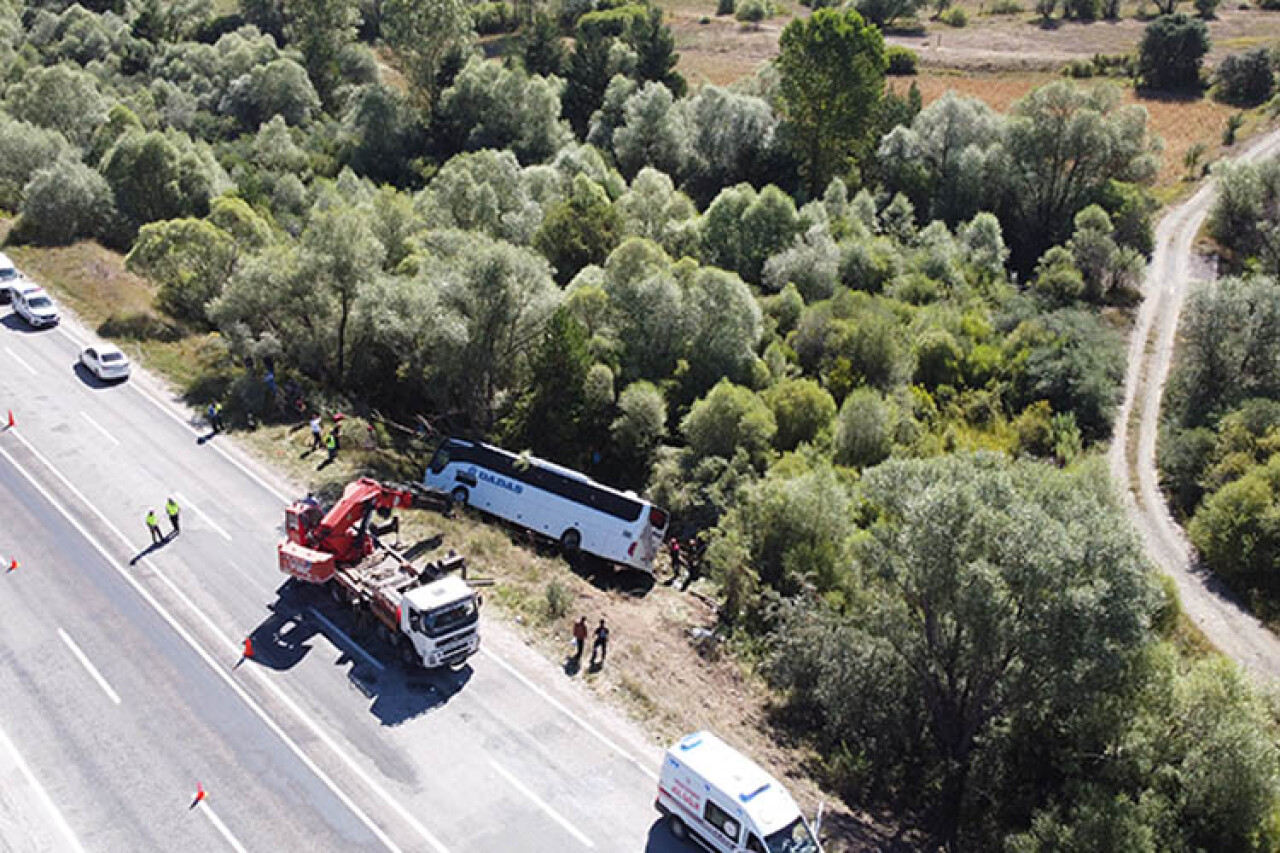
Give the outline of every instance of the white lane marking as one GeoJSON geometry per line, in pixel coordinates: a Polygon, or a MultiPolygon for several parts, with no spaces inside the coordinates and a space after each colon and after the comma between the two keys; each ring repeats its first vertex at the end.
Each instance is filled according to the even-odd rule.
{"type": "Polygon", "coordinates": [[[569,821],[501,766],[491,759],[489,765],[512,786],[529,799],[584,846],[590,849],[594,849],[594,845],[590,839],[581,832],[569,821]]]}
{"type": "Polygon", "coordinates": [[[71,850],[85,853],[84,849],[63,815],[58,809],[45,789],[40,783],[12,742],[2,729],[0,732],[0,747],[8,754],[51,817],[56,827],[67,842],[71,850]]]}
{"type": "Polygon", "coordinates": [[[33,375],[38,375],[38,372],[28,363],[6,346],[5,350],[8,354],[11,357],[21,365],[33,375]]]}
{"type": "Polygon", "coordinates": [[[331,632],[335,634],[349,647],[371,665],[380,671],[385,670],[385,665],[378,660],[342,631],[330,620],[314,608],[308,608],[308,613],[317,619],[331,632]]]}
{"type": "Polygon", "coordinates": [[[206,816],[231,847],[239,853],[247,853],[246,849],[234,836],[226,825],[216,814],[206,801],[202,800],[197,806],[206,816]]]}
{"type": "MultiPolygon", "coordinates": [[[[618,754],[636,766],[646,776],[656,783],[659,778],[657,773],[568,709],[535,684],[504,659],[482,647],[480,652],[501,666],[554,708],[562,713],[618,754]]],[[[223,449],[215,445],[212,449],[269,493],[286,504],[292,500],[223,449]]],[[[169,406],[134,383],[130,383],[130,387],[168,417],[193,432],[197,431],[193,425],[171,410],[169,406]]],[[[167,576],[161,575],[162,579],[167,581],[167,576]]]]}
{"type": "Polygon", "coordinates": [[[81,411],[80,413],[83,418],[102,435],[116,445],[119,446],[120,444],[119,440],[113,435],[95,421],[85,412],[81,411]]]}
{"type": "MultiPolygon", "coordinates": [[[[216,444],[209,444],[213,451],[221,456],[255,482],[282,502],[287,503],[292,499],[281,492],[225,450],[216,444]]],[[[129,384],[131,388],[146,399],[172,419],[194,433],[199,433],[197,427],[174,412],[163,402],[135,384],[129,384]]]]}
{"type": "MultiPolygon", "coordinates": [[[[389,850],[401,850],[336,784],[232,677],[132,574],[125,570],[87,530],[1,445],[0,454],[33,485],[80,533],[193,650],[281,740],[389,850]]],[[[449,853],[448,849],[404,806],[373,778],[322,728],[290,697],[260,669],[252,667],[247,670],[319,740],[378,798],[430,844],[437,853],[449,853]]],[[[14,436],[96,516],[127,549],[135,548],[131,541],[55,467],[19,433],[14,436]]],[[[237,660],[241,657],[242,645],[227,638],[201,610],[161,571],[155,575],[167,586],[237,660]]],[[[150,558],[139,561],[154,569],[150,558]]]]}
{"type": "Polygon", "coordinates": [[[228,541],[232,541],[232,537],[223,529],[218,525],[204,512],[180,492],[173,492],[182,506],[188,507],[203,519],[206,524],[228,541]]]}
{"type": "Polygon", "coordinates": [[[59,628],[58,633],[72,653],[113,702],[117,705],[121,704],[121,699],[106,680],[79,647],[63,629],[59,628]]]}
{"type": "Polygon", "coordinates": [[[659,780],[658,774],[604,734],[569,709],[504,660],[486,649],[482,647],[479,652],[497,663],[548,703],[616,753],[633,764],[645,775],[655,782],[659,780]]]}

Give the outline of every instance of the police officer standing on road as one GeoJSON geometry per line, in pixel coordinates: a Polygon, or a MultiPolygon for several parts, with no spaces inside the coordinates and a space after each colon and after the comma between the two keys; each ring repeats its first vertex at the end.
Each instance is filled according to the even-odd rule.
{"type": "Polygon", "coordinates": [[[145,520],[152,538],[153,544],[159,544],[164,542],[164,538],[159,530],[158,520],[154,509],[150,509],[147,514],[145,520]]]}
{"type": "Polygon", "coordinates": [[[179,506],[171,496],[166,503],[166,511],[172,527],[172,536],[176,536],[180,532],[179,513],[179,506]]]}

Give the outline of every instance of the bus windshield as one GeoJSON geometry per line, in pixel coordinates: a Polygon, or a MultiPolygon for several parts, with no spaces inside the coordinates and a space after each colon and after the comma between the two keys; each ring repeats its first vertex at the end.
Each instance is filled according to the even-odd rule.
{"type": "Polygon", "coordinates": [[[768,836],[766,842],[769,853],[819,853],[819,849],[807,826],[801,818],[797,818],[794,822],[787,827],[768,836]]]}

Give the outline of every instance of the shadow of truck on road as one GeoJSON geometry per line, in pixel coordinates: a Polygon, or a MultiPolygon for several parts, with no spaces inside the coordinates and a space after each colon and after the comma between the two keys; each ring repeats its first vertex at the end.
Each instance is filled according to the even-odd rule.
{"type": "Polygon", "coordinates": [[[394,649],[375,635],[358,627],[349,610],[337,605],[319,588],[289,580],[278,588],[276,601],[269,605],[270,615],[249,635],[253,645],[253,663],[279,671],[288,671],[315,651],[314,640],[320,636],[341,653],[335,664],[346,668],[347,679],[372,703],[368,709],[384,726],[400,725],[443,705],[465,686],[472,674],[471,668],[428,670],[402,663],[394,649]]]}

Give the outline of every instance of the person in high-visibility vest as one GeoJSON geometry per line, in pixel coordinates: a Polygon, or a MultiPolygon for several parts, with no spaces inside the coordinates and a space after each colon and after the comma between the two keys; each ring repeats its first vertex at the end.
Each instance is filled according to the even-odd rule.
{"type": "Polygon", "coordinates": [[[328,462],[333,462],[336,457],[338,449],[338,444],[337,439],[332,431],[326,436],[325,443],[326,449],[328,453],[328,462]]]}
{"type": "Polygon", "coordinates": [[[171,496],[166,503],[166,511],[172,527],[172,535],[175,536],[180,532],[179,513],[179,506],[171,496]]]}
{"type": "Polygon", "coordinates": [[[153,544],[158,544],[163,542],[164,538],[160,533],[158,521],[155,511],[152,509],[147,512],[145,519],[151,535],[153,544]]]}

